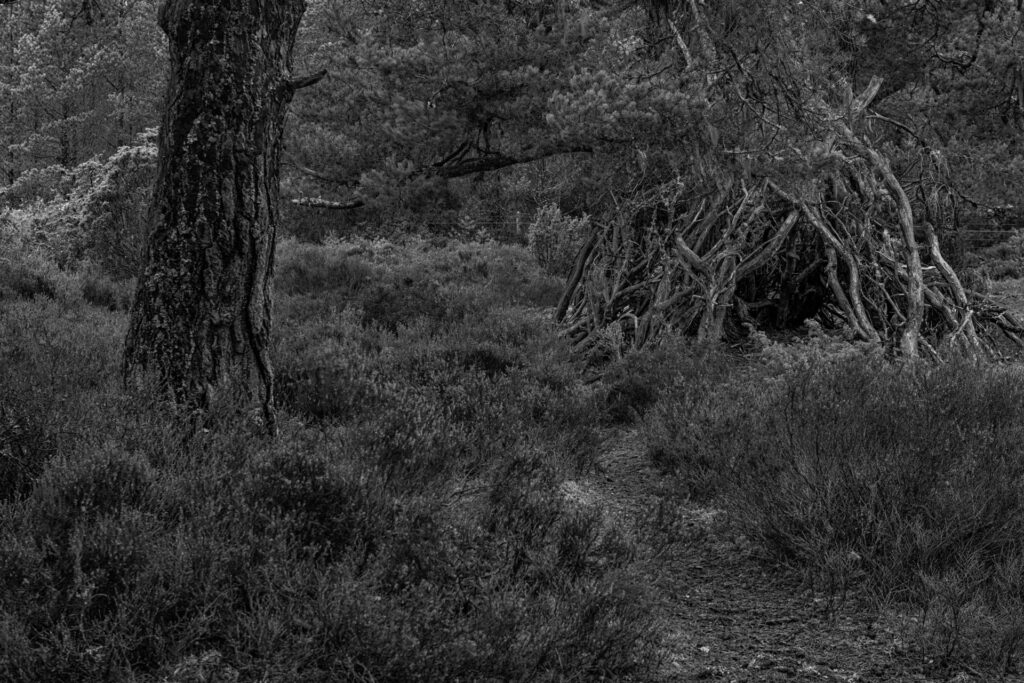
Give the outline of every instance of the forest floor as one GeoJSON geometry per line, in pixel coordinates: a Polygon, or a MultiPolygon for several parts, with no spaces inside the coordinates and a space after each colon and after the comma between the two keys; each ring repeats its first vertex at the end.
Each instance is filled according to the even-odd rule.
{"type": "MultiPolygon", "coordinates": [[[[649,558],[643,564],[644,582],[652,588],[666,635],[660,681],[841,681],[845,682],[932,681],[993,681],[991,677],[975,670],[940,670],[928,666],[929,661],[909,651],[906,628],[914,623],[912,617],[884,616],[859,604],[856,594],[840,600],[814,593],[793,570],[770,565],[757,555],[755,548],[728,526],[723,510],[687,503],[673,510],[676,528],[684,530],[687,542],[676,544],[671,552],[649,558]]],[[[644,528],[657,508],[667,479],[649,463],[635,428],[607,435],[595,476],[563,483],[565,497],[581,506],[603,509],[610,522],[635,531],[644,528]]],[[[1024,681],[1024,676],[1002,676],[999,681],[1024,681]]]]}
{"type": "MultiPolygon", "coordinates": [[[[273,442],[254,429],[250,413],[225,399],[201,431],[155,398],[124,392],[119,360],[132,286],[25,257],[0,275],[0,681],[410,680],[855,681],[1024,681],[1019,653],[1024,642],[1024,457],[1024,364],[903,364],[832,334],[758,341],[761,350],[701,349],[681,338],[604,363],[598,378],[569,351],[549,318],[563,288],[558,278],[542,274],[525,249],[505,245],[365,242],[310,245],[287,240],[279,248],[276,361],[283,431],[273,442]]],[[[1002,280],[989,292],[995,301],[1024,316],[1024,280],[1002,280]]]]}

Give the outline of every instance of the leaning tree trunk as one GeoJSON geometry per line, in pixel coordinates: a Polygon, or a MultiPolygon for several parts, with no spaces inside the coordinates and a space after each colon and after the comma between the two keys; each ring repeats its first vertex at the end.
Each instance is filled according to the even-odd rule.
{"type": "Polygon", "coordinates": [[[140,277],[126,341],[124,367],[126,379],[138,370],[151,371],[179,404],[202,409],[208,406],[216,388],[235,381],[248,392],[256,380],[261,385],[266,424],[272,432],[274,376],[269,355],[272,299],[271,283],[278,209],[281,138],[286,109],[296,88],[313,83],[318,77],[296,79],[290,74],[292,49],[306,0],[166,0],[159,13],[159,24],[168,37],[171,67],[159,144],[158,175],[150,214],[145,267],[140,277]]]}

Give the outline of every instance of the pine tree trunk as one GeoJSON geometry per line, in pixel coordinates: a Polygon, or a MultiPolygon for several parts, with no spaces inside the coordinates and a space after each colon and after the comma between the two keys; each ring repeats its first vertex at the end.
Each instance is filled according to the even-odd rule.
{"type": "Polygon", "coordinates": [[[159,136],[158,174],[150,216],[145,265],[140,277],[126,341],[124,367],[126,379],[138,370],[151,371],[179,404],[205,409],[217,387],[244,387],[247,392],[259,381],[268,428],[273,430],[273,372],[269,356],[275,235],[278,218],[280,152],[284,117],[294,90],[316,79],[293,79],[290,72],[293,45],[306,0],[166,0],[159,13],[160,26],[168,37],[171,66],[165,111],[159,136]]]}

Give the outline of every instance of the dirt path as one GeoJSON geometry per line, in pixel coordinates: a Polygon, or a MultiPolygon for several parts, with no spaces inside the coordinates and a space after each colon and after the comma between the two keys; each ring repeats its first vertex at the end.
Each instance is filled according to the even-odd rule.
{"type": "MultiPolygon", "coordinates": [[[[939,677],[924,673],[926,662],[907,654],[896,628],[880,626],[872,614],[857,610],[851,599],[838,606],[800,587],[799,581],[780,570],[765,567],[753,555],[750,548],[725,528],[721,511],[687,505],[674,510],[673,526],[689,539],[660,556],[650,558],[644,565],[645,578],[658,596],[659,615],[665,626],[665,659],[659,681],[842,681],[846,682],[931,681],[991,681],[975,672],[950,672],[939,677]]],[[[667,482],[647,461],[634,430],[610,437],[599,460],[599,474],[562,485],[567,498],[582,506],[598,506],[616,523],[635,529],[649,528],[652,511],[658,509],[658,489],[667,482]]]]}

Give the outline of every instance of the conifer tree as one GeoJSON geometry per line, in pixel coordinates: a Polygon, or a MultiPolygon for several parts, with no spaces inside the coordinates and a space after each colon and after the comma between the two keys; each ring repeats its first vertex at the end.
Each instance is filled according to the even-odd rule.
{"type": "Polygon", "coordinates": [[[75,2],[68,0],[45,0],[34,2],[9,2],[0,12],[0,151],[0,183],[11,184],[24,171],[54,165],[70,168],[98,154],[108,154],[118,147],[131,143],[140,132],[155,125],[162,88],[162,66],[166,58],[155,21],[156,0],[131,0],[115,3],[75,2]]]}
{"type": "Polygon", "coordinates": [[[319,80],[322,74],[297,79],[292,73],[292,50],[306,0],[226,0],[214,3],[197,0],[165,0],[158,19],[168,39],[171,65],[165,109],[158,140],[158,167],[144,269],[140,277],[127,335],[124,362],[126,378],[138,371],[151,371],[179,403],[201,409],[208,406],[218,388],[260,385],[267,428],[274,430],[273,399],[274,376],[269,352],[275,236],[277,226],[281,140],[287,106],[296,90],[319,80]]]}

